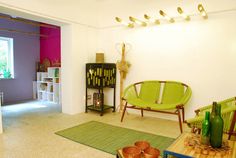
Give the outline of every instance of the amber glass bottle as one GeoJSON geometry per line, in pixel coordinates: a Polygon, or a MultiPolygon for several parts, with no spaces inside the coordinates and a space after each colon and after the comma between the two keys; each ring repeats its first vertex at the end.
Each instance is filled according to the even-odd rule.
{"type": "Polygon", "coordinates": [[[218,104],[216,106],[216,113],[215,117],[211,120],[210,125],[210,143],[213,148],[220,148],[222,144],[223,132],[223,128],[224,124],[223,120],[221,116],[221,106],[222,105],[218,104]]]}

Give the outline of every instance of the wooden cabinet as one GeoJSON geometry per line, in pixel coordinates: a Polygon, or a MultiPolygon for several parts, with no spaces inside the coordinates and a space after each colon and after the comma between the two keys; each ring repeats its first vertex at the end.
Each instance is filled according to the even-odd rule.
{"type": "Polygon", "coordinates": [[[87,110],[92,110],[100,112],[101,117],[103,115],[104,111],[112,108],[114,113],[115,111],[115,98],[116,92],[115,94],[116,88],[116,64],[114,63],[87,63],[86,66],[86,94],[85,105],[86,103],[85,112],[89,111],[87,110]],[[112,88],[113,90],[113,105],[105,105],[104,102],[104,98],[107,96],[103,93],[105,88],[112,88]],[[93,101],[89,106],[88,101],[88,89],[95,89],[96,91],[94,94],[89,96],[93,96],[93,101]]]}

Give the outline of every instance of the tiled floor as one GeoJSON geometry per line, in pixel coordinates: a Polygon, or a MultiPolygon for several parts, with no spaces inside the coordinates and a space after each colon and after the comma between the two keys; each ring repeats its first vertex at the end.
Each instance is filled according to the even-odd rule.
{"type": "MultiPolygon", "coordinates": [[[[126,115],[123,123],[120,122],[120,114],[110,112],[101,117],[98,113],[92,112],[73,115],[62,114],[58,105],[43,102],[29,101],[29,102],[2,107],[4,134],[0,134],[0,158],[115,158],[115,156],[78,143],[69,140],[54,134],[57,131],[83,123],[91,120],[95,120],[115,125],[138,130],[175,138],[180,134],[179,129],[178,122],[171,121],[148,117],[141,117],[138,115],[130,114],[126,115]]],[[[189,130],[186,126],[184,130],[189,130]]]]}

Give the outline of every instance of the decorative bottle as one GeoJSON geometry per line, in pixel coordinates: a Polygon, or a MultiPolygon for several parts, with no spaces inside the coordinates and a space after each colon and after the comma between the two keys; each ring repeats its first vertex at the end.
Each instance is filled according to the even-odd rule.
{"type": "Polygon", "coordinates": [[[215,117],[211,120],[210,127],[211,125],[210,130],[210,143],[213,148],[220,148],[222,144],[223,132],[223,128],[224,124],[223,120],[221,116],[221,106],[222,105],[218,104],[216,106],[216,113],[215,117]]]}
{"type": "Polygon", "coordinates": [[[201,139],[201,143],[207,145],[209,144],[210,130],[210,112],[208,111],[206,112],[205,113],[205,118],[203,122],[202,123],[202,132],[201,139]]]}
{"type": "Polygon", "coordinates": [[[59,68],[55,68],[54,75],[55,77],[59,77],[59,68]]]}
{"type": "Polygon", "coordinates": [[[216,108],[217,102],[213,102],[212,109],[210,116],[210,123],[215,116],[216,114],[216,108]]]}

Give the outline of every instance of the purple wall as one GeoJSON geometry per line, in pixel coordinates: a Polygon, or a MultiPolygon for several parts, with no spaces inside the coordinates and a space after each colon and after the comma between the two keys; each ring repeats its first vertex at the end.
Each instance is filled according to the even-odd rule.
{"type": "MultiPolygon", "coordinates": [[[[0,36],[13,38],[14,40],[14,68],[15,78],[13,79],[4,79],[0,80],[0,91],[4,92],[4,103],[7,103],[20,101],[25,100],[32,99],[32,81],[35,80],[36,76],[36,61],[39,61],[40,57],[40,38],[37,36],[32,36],[16,33],[15,33],[0,31],[0,36]]],[[[1,19],[0,20],[0,28],[7,28],[20,30],[30,32],[38,32],[39,34],[39,27],[37,27],[18,22],[12,22],[7,20],[1,19]]]]}

